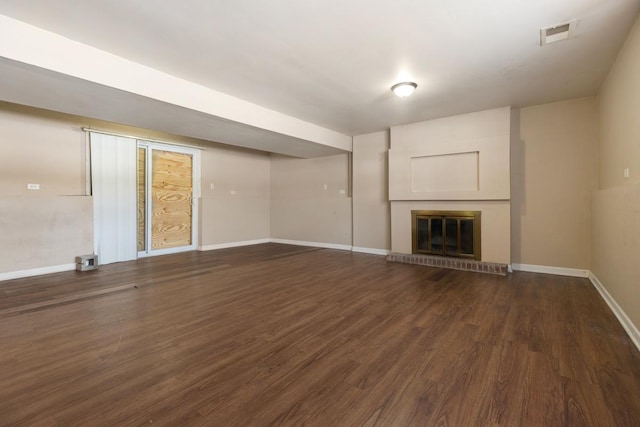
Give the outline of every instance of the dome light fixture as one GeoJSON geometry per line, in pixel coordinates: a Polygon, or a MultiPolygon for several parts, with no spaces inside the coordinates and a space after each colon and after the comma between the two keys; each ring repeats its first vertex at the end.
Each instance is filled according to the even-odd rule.
{"type": "Polygon", "coordinates": [[[395,95],[402,98],[410,96],[418,86],[415,82],[399,82],[401,83],[394,84],[391,88],[395,95]]]}

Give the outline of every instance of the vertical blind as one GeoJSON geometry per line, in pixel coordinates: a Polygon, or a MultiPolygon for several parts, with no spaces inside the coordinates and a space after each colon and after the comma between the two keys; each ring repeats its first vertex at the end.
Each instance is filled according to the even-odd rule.
{"type": "Polygon", "coordinates": [[[137,215],[136,172],[137,144],[136,139],[90,132],[91,172],[91,181],[94,206],[94,252],[98,255],[100,264],[107,264],[115,262],[133,260],[137,258],[137,215]]]}

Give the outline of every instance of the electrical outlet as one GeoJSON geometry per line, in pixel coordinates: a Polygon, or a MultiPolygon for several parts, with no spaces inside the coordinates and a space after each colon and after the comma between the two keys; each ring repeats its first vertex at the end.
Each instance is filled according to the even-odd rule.
{"type": "Polygon", "coordinates": [[[339,192],[339,193],[343,195],[347,193],[346,192],[344,189],[340,189],[339,192]]]}
{"type": "Polygon", "coordinates": [[[30,190],[38,190],[40,189],[40,185],[38,184],[34,184],[30,183],[28,184],[27,185],[27,189],[30,190]]]}

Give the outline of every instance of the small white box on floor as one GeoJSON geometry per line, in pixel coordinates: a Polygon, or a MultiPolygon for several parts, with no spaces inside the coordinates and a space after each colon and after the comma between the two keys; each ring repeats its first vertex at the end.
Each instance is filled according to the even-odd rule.
{"type": "Polygon", "coordinates": [[[93,254],[88,255],[76,256],[75,261],[76,259],[76,271],[85,271],[94,270],[98,269],[98,256],[93,254]]]}

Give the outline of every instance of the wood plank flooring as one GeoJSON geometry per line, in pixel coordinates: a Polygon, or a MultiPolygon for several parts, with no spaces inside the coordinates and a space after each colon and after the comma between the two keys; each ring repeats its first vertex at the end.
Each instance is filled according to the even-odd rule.
{"type": "Polygon", "coordinates": [[[292,426],[640,426],[640,355],[589,280],[518,272],[505,277],[385,262],[381,256],[272,244],[216,251],[187,253],[102,266],[95,272],[69,272],[0,283],[0,426],[118,426],[123,425],[292,426]]]}

